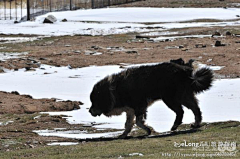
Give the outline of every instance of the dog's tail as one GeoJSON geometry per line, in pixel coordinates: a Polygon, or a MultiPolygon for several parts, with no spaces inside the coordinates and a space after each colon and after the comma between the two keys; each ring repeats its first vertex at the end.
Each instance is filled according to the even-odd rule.
{"type": "Polygon", "coordinates": [[[213,76],[213,71],[211,69],[207,68],[201,68],[200,70],[196,71],[193,75],[193,81],[191,85],[192,88],[195,93],[199,93],[209,89],[212,85],[214,74],[213,76]]]}

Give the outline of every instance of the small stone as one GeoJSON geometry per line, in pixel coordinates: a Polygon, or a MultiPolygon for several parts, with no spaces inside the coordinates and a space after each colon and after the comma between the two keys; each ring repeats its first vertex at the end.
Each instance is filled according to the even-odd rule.
{"type": "Polygon", "coordinates": [[[90,50],[85,50],[85,55],[90,55],[95,53],[96,52],[88,51],[90,50]]]}
{"type": "Polygon", "coordinates": [[[226,34],[226,36],[231,36],[233,34],[231,32],[227,31],[226,34]]]}
{"type": "Polygon", "coordinates": [[[185,47],[182,45],[179,46],[180,49],[185,47]]]}
{"type": "Polygon", "coordinates": [[[71,45],[65,45],[65,47],[71,47],[71,45]]]}
{"type": "Polygon", "coordinates": [[[11,94],[20,95],[20,93],[16,91],[12,91],[11,94]]]}
{"type": "Polygon", "coordinates": [[[67,22],[68,20],[67,19],[63,19],[62,22],[67,22]]]}
{"type": "Polygon", "coordinates": [[[45,58],[39,58],[39,60],[48,60],[45,58]]]}
{"type": "Polygon", "coordinates": [[[31,67],[25,67],[26,71],[32,70],[31,69],[31,67]]]}
{"type": "Polygon", "coordinates": [[[77,50],[75,50],[74,53],[81,53],[81,51],[77,50]]]}
{"type": "Polygon", "coordinates": [[[207,46],[201,43],[198,44],[196,44],[195,47],[198,48],[205,48],[207,46]]]}
{"type": "Polygon", "coordinates": [[[128,50],[130,51],[126,51],[126,53],[131,54],[139,53],[137,51],[133,50],[128,50]]]}
{"type": "Polygon", "coordinates": [[[188,48],[183,48],[180,50],[184,51],[188,51],[188,48]]]}
{"type": "Polygon", "coordinates": [[[216,41],[214,46],[218,47],[221,46],[225,46],[225,44],[222,44],[221,41],[217,41],[219,40],[216,41]]]}
{"type": "Polygon", "coordinates": [[[217,36],[221,36],[221,33],[220,33],[216,31],[212,36],[212,37],[217,36]]]}

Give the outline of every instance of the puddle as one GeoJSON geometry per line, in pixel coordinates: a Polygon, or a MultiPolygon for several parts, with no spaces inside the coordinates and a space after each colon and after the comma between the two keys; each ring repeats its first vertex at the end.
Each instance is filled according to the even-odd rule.
{"type": "Polygon", "coordinates": [[[5,126],[9,124],[15,122],[13,121],[8,121],[6,122],[0,122],[0,126],[5,126]]]}
{"type": "Polygon", "coordinates": [[[155,42],[163,41],[170,40],[172,41],[177,39],[192,38],[201,38],[210,37],[213,35],[189,35],[185,36],[177,36],[167,37],[163,37],[151,38],[151,40],[153,40],[155,42]]]}
{"type": "Polygon", "coordinates": [[[178,32],[174,32],[165,31],[161,32],[151,32],[140,34],[142,36],[158,36],[171,35],[175,35],[180,33],[178,32]]]}
{"type": "Polygon", "coordinates": [[[61,146],[66,146],[73,145],[77,145],[80,143],[76,142],[52,142],[54,143],[49,143],[46,145],[51,146],[58,146],[56,145],[61,146]]]}
{"type": "Polygon", "coordinates": [[[53,130],[35,130],[32,132],[36,133],[41,136],[51,136],[60,137],[76,139],[81,139],[92,138],[109,137],[114,137],[119,135],[123,132],[121,131],[112,132],[102,133],[88,133],[88,131],[72,130],[63,131],[59,131],[55,129],[53,130]]]}
{"type": "Polygon", "coordinates": [[[239,7],[240,5],[240,3],[229,3],[228,6],[235,7],[239,7]]]}
{"type": "Polygon", "coordinates": [[[27,52],[18,52],[20,53],[16,52],[0,52],[0,61],[5,61],[9,59],[12,59],[24,57],[24,55],[27,55],[29,53],[27,52]]]}
{"type": "Polygon", "coordinates": [[[31,41],[39,40],[44,37],[41,37],[43,36],[39,37],[0,37],[0,44],[13,43],[19,43],[31,41]]]}

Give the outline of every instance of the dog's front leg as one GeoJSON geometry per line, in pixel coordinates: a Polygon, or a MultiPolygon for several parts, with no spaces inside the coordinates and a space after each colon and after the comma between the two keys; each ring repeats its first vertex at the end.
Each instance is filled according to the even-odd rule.
{"type": "Polygon", "coordinates": [[[122,135],[121,134],[118,138],[124,139],[125,138],[126,138],[130,131],[131,131],[134,124],[134,119],[135,115],[134,114],[134,110],[130,110],[126,112],[127,119],[126,120],[125,126],[125,130],[122,135]]]}

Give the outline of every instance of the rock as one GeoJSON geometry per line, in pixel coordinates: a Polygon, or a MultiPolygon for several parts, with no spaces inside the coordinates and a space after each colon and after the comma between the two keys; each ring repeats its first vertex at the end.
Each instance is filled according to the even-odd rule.
{"type": "Polygon", "coordinates": [[[16,91],[12,91],[11,94],[20,95],[20,93],[16,91]]]}
{"type": "Polygon", "coordinates": [[[182,48],[181,51],[188,51],[188,48],[182,48]]]}
{"type": "Polygon", "coordinates": [[[57,22],[56,16],[55,18],[53,15],[49,15],[44,19],[43,23],[50,23],[51,24],[57,22]]]}
{"type": "Polygon", "coordinates": [[[98,46],[91,46],[92,49],[97,50],[101,48],[98,46]]]}
{"type": "Polygon", "coordinates": [[[220,33],[216,31],[213,35],[212,33],[212,37],[217,36],[221,36],[221,33],[220,33]]]}
{"type": "Polygon", "coordinates": [[[176,49],[180,47],[177,46],[166,46],[165,49],[176,49]]]}
{"type": "Polygon", "coordinates": [[[198,44],[196,44],[195,47],[198,48],[205,48],[207,46],[201,43],[198,44]]]}
{"type": "Polygon", "coordinates": [[[39,58],[39,60],[48,60],[45,58],[39,58]]]}
{"type": "Polygon", "coordinates": [[[70,69],[72,69],[72,67],[69,63],[67,67],[70,69]]]}
{"type": "Polygon", "coordinates": [[[68,20],[64,18],[62,21],[63,22],[67,22],[68,20]]]}
{"type": "Polygon", "coordinates": [[[137,51],[133,50],[128,50],[130,51],[126,51],[126,53],[131,54],[139,53],[137,51]]]}
{"type": "Polygon", "coordinates": [[[232,36],[232,33],[228,31],[226,32],[226,36],[232,36]]]}
{"type": "Polygon", "coordinates": [[[31,67],[25,67],[26,71],[32,70],[31,69],[31,67]]]}
{"type": "Polygon", "coordinates": [[[179,46],[180,50],[181,49],[185,47],[182,45],[179,46]]]}
{"type": "Polygon", "coordinates": [[[217,47],[221,46],[225,46],[225,44],[222,44],[220,40],[219,42],[218,40],[216,41],[214,46],[217,47]]]}
{"type": "Polygon", "coordinates": [[[91,55],[95,53],[95,52],[87,50],[85,50],[85,55],[91,55]]]}
{"type": "Polygon", "coordinates": [[[78,50],[75,50],[74,53],[76,53],[80,54],[82,52],[78,50]]]}
{"type": "Polygon", "coordinates": [[[71,45],[65,45],[65,47],[71,47],[71,45]]]}
{"type": "Polygon", "coordinates": [[[85,55],[101,55],[103,53],[94,51],[87,50],[85,50],[85,55]]]}

